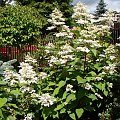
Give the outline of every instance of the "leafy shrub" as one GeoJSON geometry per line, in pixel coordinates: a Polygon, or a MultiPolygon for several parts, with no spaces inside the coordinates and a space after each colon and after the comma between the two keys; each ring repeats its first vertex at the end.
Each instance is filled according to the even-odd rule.
{"type": "Polygon", "coordinates": [[[1,44],[14,45],[19,45],[24,44],[31,43],[35,42],[37,37],[41,34],[40,31],[42,27],[43,23],[38,17],[39,16],[40,16],[38,12],[33,8],[26,6],[21,6],[15,5],[17,6],[9,6],[1,7],[0,10],[0,36],[1,44]]]}
{"type": "Polygon", "coordinates": [[[65,119],[67,120],[72,119],[74,120],[79,119],[83,120],[86,119],[90,119],[94,120],[99,119],[110,119],[112,111],[110,105],[111,100],[113,99],[114,95],[112,91],[114,87],[115,81],[119,75],[120,70],[119,67],[120,63],[119,62],[120,58],[119,56],[120,48],[119,50],[120,44],[111,45],[105,41],[108,40],[110,34],[107,26],[103,27],[98,24],[93,24],[83,5],[79,3],[75,8],[75,13],[73,17],[77,23],[75,27],[71,30],[68,26],[65,26],[65,22],[63,22],[62,15],[58,10],[54,10],[57,11],[56,17],[53,15],[49,21],[53,21],[50,23],[54,23],[54,27],[50,28],[57,28],[59,33],[55,33],[56,37],[55,43],[49,43],[44,47],[43,52],[40,57],[42,57],[47,61],[47,65],[39,72],[39,67],[36,60],[29,56],[26,56],[25,62],[20,63],[19,70],[18,72],[7,69],[2,74],[0,83],[5,84],[0,89],[1,90],[0,109],[0,114],[1,118],[10,119],[14,120],[17,119],[33,119],[37,120],[42,119],[65,119]],[[83,15],[81,19],[81,14],[83,15]]]}

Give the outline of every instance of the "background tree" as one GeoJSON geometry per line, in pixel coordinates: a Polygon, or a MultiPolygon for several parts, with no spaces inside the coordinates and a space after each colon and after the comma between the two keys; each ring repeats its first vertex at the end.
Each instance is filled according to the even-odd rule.
{"type": "Polygon", "coordinates": [[[73,10],[72,7],[73,7],[71,3],[72,3],[73,0],[16,0],[19,5],[26,6],[26,5],[29,6],[36,8],[36,9],[39,13],[44,19],[45,21],[44,20],[44,25],[42,30],[42,34],[46,34],[49,32],[47,31],[46,30],[47,26],[48,28],[49,23],[47,21],[49,17],[49,16],[54,9],[57,8],[61,11],[62,11],[63,14],[66,19],[66,24],[70,26],[72,21],[71,17],[72,15],[73,10]]]}
{"type": "Polygon", "coordinates": [[[11,45],[16,45],[16,46],[29,43],[35,42],[37,37],[39,37],[41,33],[41,29],[44,22],[44,20],[35,9],[28,6],[19,6],[15,5],[17,6],[9,6],[1,7],[0,10],[0,41],[2,44],[11,45]]]}
{"type": "Polygon", "coordinates": [[[100,0],[97,6],[96,7],[95,15],[98,17],[99,17],[107,11],[106,6],[106,2],[105,4],[104,0],[100,0]]]}

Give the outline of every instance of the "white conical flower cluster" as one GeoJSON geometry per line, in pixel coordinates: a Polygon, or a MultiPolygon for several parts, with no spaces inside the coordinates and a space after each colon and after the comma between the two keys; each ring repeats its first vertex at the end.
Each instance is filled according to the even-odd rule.
{"type": "Polygon", "coordinates": [[[62,12],[56,8],[55,8],[51,14],[50,15],[51,19],[48,19],[48,22],[52,24],[53,26],[48,27],[47,30],[51,30],[57,27],[57,26],[64,25],[65,24],[64,20],[65,22],[65,18],[62,18],[63,16],[62,12]]]}
{"type": "Polygon", "coordinates": [[[90,19],[90,15],[89,15],[86,7],[83,3],[79,3],[74,7],[73,11],[74,9],[74,15],[73,13],[72,18],[74,18],[76,22],[76,23],[84,25],[84,24],[88,24],[90,19]]]}
{"type": "Polygon", "coordinates": [[[52,24],[52,26],[48,27],[47,30],[52,30],[56,28],[58,29],[56,30],[60,31],[54,34],[56,37],[62,37],[73,38],[73,34],[70,30],[69,26],[65,25],[65,18],[63,18],[63,16],[62,12],[58,9],[56,7],[50,15],[51,19],[48,19],[48,22],[52,24]]]}

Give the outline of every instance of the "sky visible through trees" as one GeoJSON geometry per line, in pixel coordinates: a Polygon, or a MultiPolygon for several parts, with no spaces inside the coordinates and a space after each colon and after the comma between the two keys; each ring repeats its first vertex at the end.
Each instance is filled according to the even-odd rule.
{"type": "MultiPolygon", "coordinates": [[[[90,11],[90,12],[94,12],[96,9],[97,3],[98,5],[99,0],[73,0],[73,3],[72,4],[74,5],[79,2],[81,2],[85,3],[88,7],[90,11]]],[[[107,5],[107,9],[108,9],[120,12],[120,6],[119,8],[120,2],[120,0],[104,0],[107,5]]],[[[1,3],[2,0],[0,0],[1,3]]]]}
{"type": "MultiPolygon", "coordinates": [[[[90,11],[90,12],[94,12],[99,1],[100,0],[73,0],[73,4],[75,4],[80,1],[81,2],[85,3],[88,7],[90,11]]],[[[104,1],[107,5],[107,9],[110,9],[115,10],[119,12],[120,12],[120,6],[119,8],[120,2],[120,0],[104,0],[104,1]]]]}

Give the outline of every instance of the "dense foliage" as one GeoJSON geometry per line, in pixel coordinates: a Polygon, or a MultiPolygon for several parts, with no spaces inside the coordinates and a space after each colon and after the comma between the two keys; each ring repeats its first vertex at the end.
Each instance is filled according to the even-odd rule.
{"type": "MultiPolygon", "coordinates": [[[[72,3],[72,0],[63,0],[65,1],[59,0],[50,0],[52,1],[44,0],[40,1],[42,0],[14,0],[14,5],[15,4],[19,4],[22,8],[22,6],[27,6],[32,7],[32,10],[34,7],[37,12],[34,14],[37,14],[37,16],[40,20],[41,22],[42,20],[42,25],[43,23],[41,31],[43,35],[47,34],[50,32],[46,31],[47,26],[49,25],[47,19],[49,18],[49,14],[53,11],[55,7],[60,9],[63,13],[66,18],[67,25],[71,25],[72,23],[72,21],[71,16],[73,11],[72,7],[73,7],[71,3],[72,3]]],[[[13,2],[13,0],[5,0],[7,1],[2,1],[1,5],[4,7],[5,5],[10,4],[13,2]]],[[[28,11],[26,8],[26,12],[28,11]]]]}
{"type": "Polygon", "coordinates": [[[36,9],[42,17],[44,17],[46,19],[45,23],[46,21],[46,25],[43,27],[42,32],[44,34],[45,34],[49,31],[46,31],[46,28],[48,25],[47,19],[49,18],[49,14],[53,11],[55,7],[59,8],[63,13],[63,15],[64,15],[66,19],[67,25],[71,25],[72,21],[71,16],[73,11],[72,7],[73,7],[71,3],[72,3],[72,0],[15,0],[19,3],[18,4],[25,6],[23,5],[27,5],[27,6],[29,5],[36,8],[36,9]]]}
{"type": "MultiPolygon", "coordinates": [[[[59,9],[55,8],[51,14],[48,20],[51,26],[49,26],[47,30],[57,30],[52,34],[56,37],[54,43],[46,43],[46,46],[40,46],[38,59],[46,61],[46,66],[40,69],[40,66],[35,59],[28,55],[26,56],[25,61],[20,63],[19,70],[16,70],[11,67],[8,67],[2,71],[0,82],[0,115],[1,119],[8,119],[15,120],[19,119],[26,120],[40,120],[42,119],[47,120],[54,119],[63,120],[61,119],[70,120],[70,119],[77,120],[84,120],[88,119],[95,120],[101,119],[102,120],[109,120],[112,118],[113,108],[118,105],[119,109],[119,99],[114,99],[119,91],[113,91],[117,81],[119,81],[120,76],[119,74],[120,70],[119,65],[120,67],[120,44],[112,45],[108,44],[110,36],[109,25],[111,18],[112,14],[108,14],[108,18],[104,20],[94,21],[88,13],[84,5],[79,2],[74,8],[74,12],[72,16],[76,24],[73,28],[71,28],[65,24],[65,19],[62,13],[59,9]]],[[[2,67],[5,64],[1,62],[2,67]]]]}
{"type": "Polygon", "coordinates": [[[19,45],[29,43],[35,42],[36,38],[41,34],[41,31],[40,31],[44,23],[44,19],[42,19],[37,11],[33,8],[26,6],[7,6],[0,8],[0,38],[1,44],[14,45],[19,45]]]}

